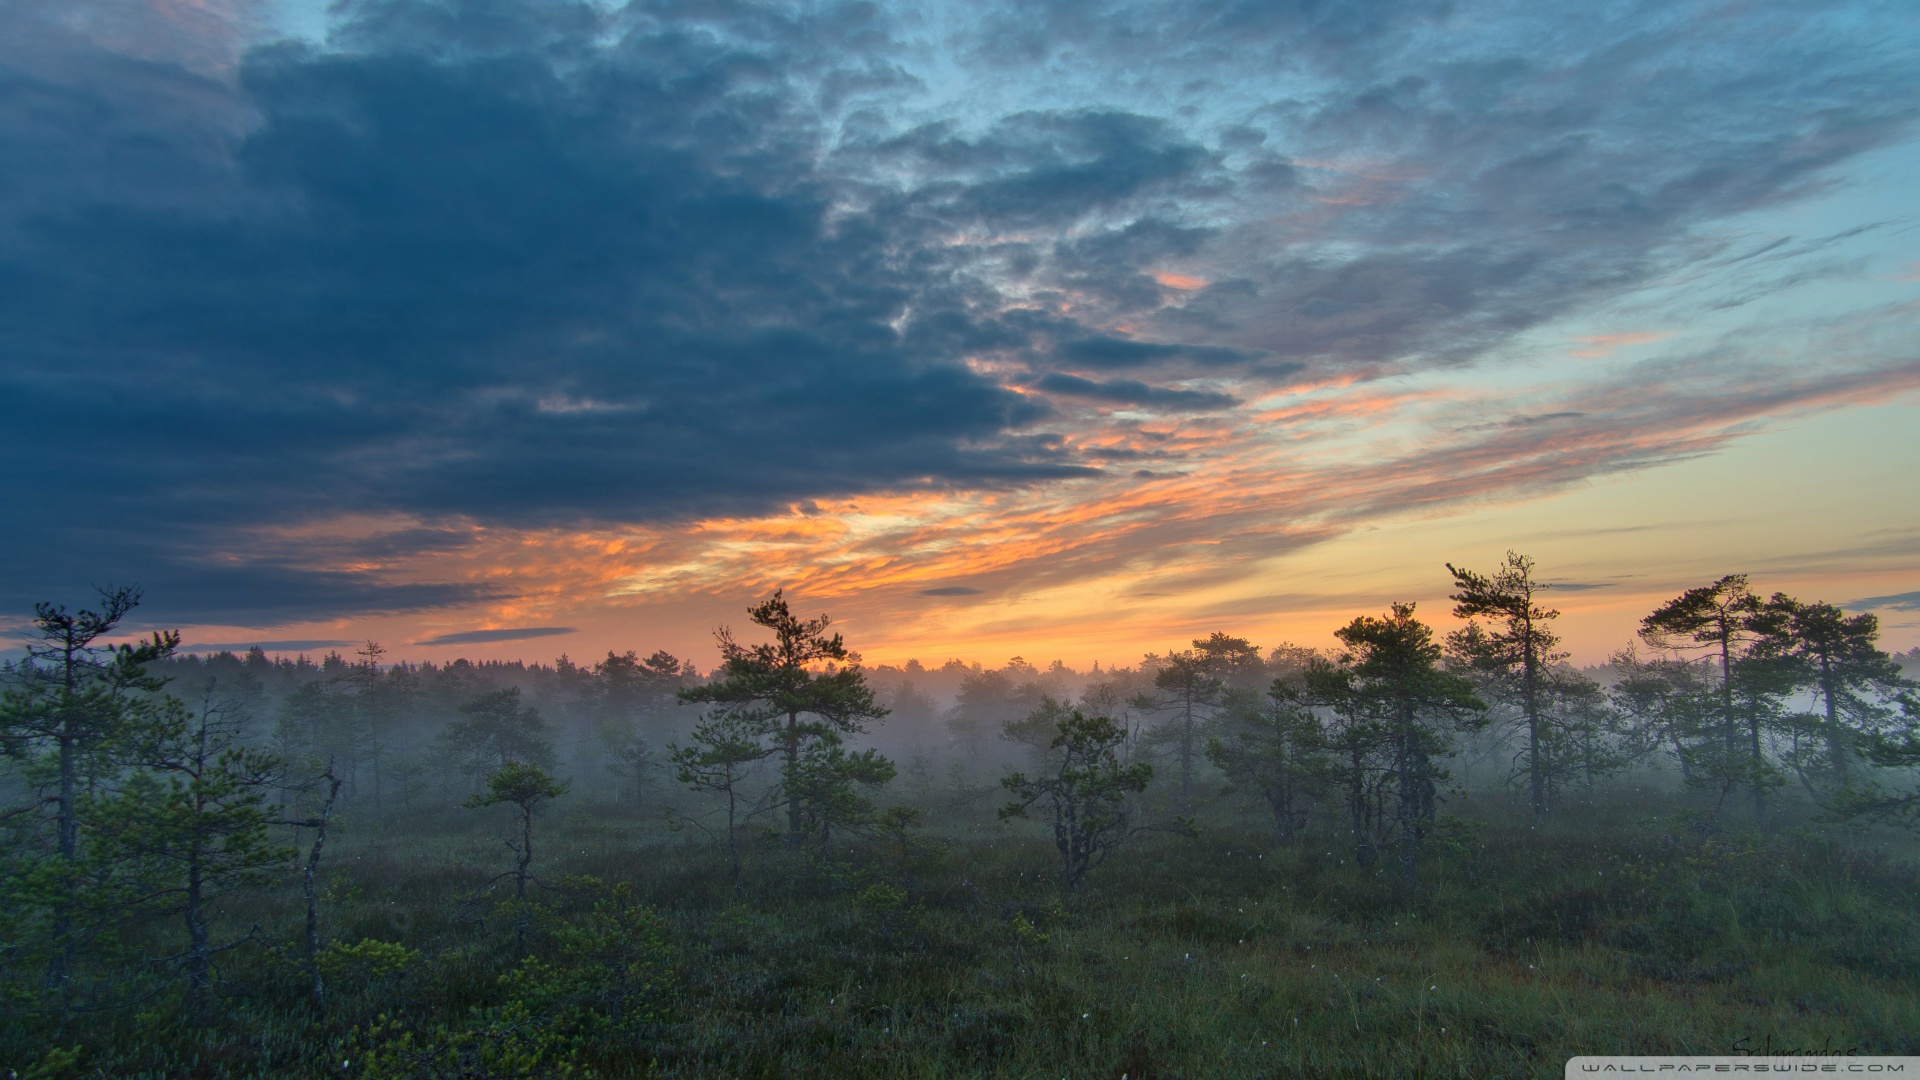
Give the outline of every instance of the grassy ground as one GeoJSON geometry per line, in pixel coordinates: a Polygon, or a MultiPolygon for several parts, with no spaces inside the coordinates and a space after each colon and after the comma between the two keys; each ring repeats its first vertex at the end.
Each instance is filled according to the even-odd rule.
{"type": "MultiPolygon", "coordinates": [[[[1595,808],[1544,828],[1491,825],[1449,829],[1409,891],[1325,839],[1282,845],[1250,825],[1209,827],[1200,838],[1144,837],[1066,898],[1054,887],[1052,851],[1037,831],[978,824],[922,838],[906,858],[884,846],[841,848],[830,861],[754,844],[743,894],[731,890],[724,859],[706,839],[584,814],[549,822],[535,911],[468,900],[507,859],[492,829],[453,815],[440,832],[345,831],[329,871],[329,933],[339,943],[375,942],[333,956],[331,1010],[322,1018],[305,1001],[296,950],[239,949],[224,959],[218,1009],[184,1018],[173,994],[51,1028],[13,1017],[11,1059],[50,1075],[470,1076],[651,1075],[936,1077],[1545,1076],[1577,1052],[1720,1053],[1793,1047],[1920,1054],[1920,876],[1913,864],[1801,830],[1708,833],[1645,815],[1620,821],[1595,808]]],[[[299,914],[285,890],[234,914],[288,943],[299,914]]]]}

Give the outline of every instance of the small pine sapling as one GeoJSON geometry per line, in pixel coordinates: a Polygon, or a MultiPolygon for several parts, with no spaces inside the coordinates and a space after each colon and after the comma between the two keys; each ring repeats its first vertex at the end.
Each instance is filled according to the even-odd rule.
{"type": "Polygon", "coordinates": [[[534,853],[532,821],[537,810],[544,804],[567,793],[569,785],[556,779],[538,765],[511,760],[487,776],[485,791],[469,798],[464,805],[472,809],[509,803],[518,809],[521,819],[521,839],[515,850],[517,857],[516,868],[499,877],[513,877],[516,884],[516,899],[524,906],[528,881],[533,879],[530,869],[534,853]]]}
{"type": "MultiPolygon", "coordinates": [[[[1123,764],[1118,753],[1128,734],[1107,716],[1088,717],[1076,710],[1059,721],[1049,749],[1058,753],[1057,764],[1050,774],[1031,777],[1018,772],[1006,776],[1001,784],[1015,797],[998,811],[1002,820],[1028,817],[1030,807],[1045,798],[1052,814],[1052,832],[1062,860],[1062,883],[1069,892],[1078,888],[1087,873],[1101,864],[1128,839],[1151,827],[1134,824],[1129,798],[1146,790],[1154,772],[1148,763],[1123,764]]],[[[1176,818],[1175,830],[1191,833],[1191,826],[1176,818]]]]}

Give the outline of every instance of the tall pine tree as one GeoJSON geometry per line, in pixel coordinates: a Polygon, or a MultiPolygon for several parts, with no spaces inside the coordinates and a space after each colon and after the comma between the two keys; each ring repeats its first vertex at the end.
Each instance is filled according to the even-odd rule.
{"type": "Polygon", "coordinates": [[[728,627],[715,632],[723,662],[714,682],[678,692],[682,702],[718,706],[713,712],[770,738],[782,760],[782,792],[788,812],[788,841],[798,847],[806,833],[810,817],[805,794],[821,785],[820,758],[809,754],[865,729],[865,724],[887,716],[859,666],[859,656],[847,647],[840,633],[827,634],[831,620],[826,614],[803,620],[794,615],[780,590],[773,597],[748,609],[750,621],[773,632],[774,641],[749,645],[739,642],[728,627]]]}

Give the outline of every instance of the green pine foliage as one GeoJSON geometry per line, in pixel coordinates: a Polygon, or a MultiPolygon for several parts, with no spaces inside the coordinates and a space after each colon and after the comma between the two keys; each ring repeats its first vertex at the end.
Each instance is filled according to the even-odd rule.
{"type": "Polygon", "coordinates": [[[1088,873],[1107,860],[1121,845],[1148,827],[1135,823],[1131,797],[1145,791],[1153,776],[1152,766],[1144,762],[1124,763],[1119,755],[1127,733],[1108,717],[1088,717],[1076,711],[1056,721],[1056,732],[1048,747],[1055,752],[1056,765],[1046,773],[1031,776],[1016,771],[1003,778],[1002,786],[1014,797],[998,811],[1002,820],[1028,817],[1035,804],[1045,800],[1055,846],[1060,856],[1062,884],[1069,892],[1078,888],[1088,873]]]}

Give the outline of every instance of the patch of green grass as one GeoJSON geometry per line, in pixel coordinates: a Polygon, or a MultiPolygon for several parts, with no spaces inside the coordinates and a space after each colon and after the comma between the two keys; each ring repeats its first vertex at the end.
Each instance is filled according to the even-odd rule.
{"type": "Polygon", "coordinates": [[[1546,1076],[1577,1052],[1722,1053],[1764,1045],[1920,1054],[1920,934],[1914,866],[1802,833],[1697,834],[1629,824],[1490,825],[1434,850],[1413,890],[1319,836],[1282,846],[1256,830],[1219,826],[1195,839],[1155,836],[1120,854],[1071,897],[1056,889],[1052,846],[1037,829],[963,826],[925,841],[907,865],[878,846],[839,848],[829,860],[764,841],[752,845],[745,894],[734,895],[723,855],[704,840],[585,819],[548,840],[535,912],[523,921],[504,897],[471,899],[505,860],[484,829],[343,834],[327,872],[329,936],[342,943],[392,942],[406,951],[365,946],[366,973],[336,975],[324,1016],[307,1003],[295,931],[300,912],[285,892],[248,898],[230,921],[260,922],[265,945],[226,954],[216,1013],[186,1018],[159,982],[150,1001],[66,1021],[18,1008],[7,1015],[7,1065],[56,1067],[73,1076],[662,1076],[871,1077],[1546,1076]],[[81,1052],[65,1065],[47,1055],[76,1045],[81,1052]]]}

